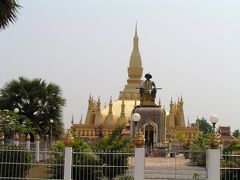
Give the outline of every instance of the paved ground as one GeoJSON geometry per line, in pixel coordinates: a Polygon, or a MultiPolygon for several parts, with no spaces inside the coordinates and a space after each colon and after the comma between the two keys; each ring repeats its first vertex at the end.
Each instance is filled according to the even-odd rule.
{"type": "MultiPolygon", "coordinates": [[[[166,167],[167,166],[171,167],[180,166],[186,166],[190,164],[190,160],[189,159],[185,159],[183,155],[181,154],[174,157],[169,157],[171,156],[163,157],[145,157],[145,166],[162,166],[166,167]]],[[[133,165],[134,165],[134,158],[130,158],[129,161],[130,164],[133,165]]]]}
{"type": "MultiPolygon", "coordinates": [[[[171,156],[163,157],[145,157],[145,173],[144,171],[145,176],[145,180],[167,180],[171,179],[186,180],[186,179],[191,180],[193,172],[196,172],[199,176],[198,178],[202,180],[206,180],[206,171],[205,167],[191,166],[190,164],[190,160],[184,158],[183,154],[180,154],[175,157],[169,157],[171,156]]],[[[128,162],[132,165],[134,165],[134,158],[130,158],[128,162]]],[[[132,169],[129,173],[133,175],[133,170],[132,169]]]]}
{"type": "Polygon", "coordinates": [[[160,157],[146,157],[145,160],[145,166],[185,166],[190,164],[190,160],[188,159],[186,159],[182,156],[180,155],[175,158],[176,157],[164,157],[166,158],[160,157]]]}

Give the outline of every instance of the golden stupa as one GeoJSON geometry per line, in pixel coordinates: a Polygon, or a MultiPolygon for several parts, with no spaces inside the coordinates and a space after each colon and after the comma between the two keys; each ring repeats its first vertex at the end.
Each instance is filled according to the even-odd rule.
{"type": "MultiPolygon", "coordinates": [[[[171,98],[169,113],[166,111],[159,101],[158,105],[154,103],[156,102],[144,101],[141,98],[139,89],[143,81],[142,78],[143,70],[141,57],[138,46],[138,41],[137,26],[135,29],[135,34],[133,40],[133,48],[129,63],[127,83],[122,91],[120,91],[118,99],[113,101],[111,97],[108,105],[101,109],[101,102],[100,97],[96,100],[90,95],[88,102],[88,108],[84,124],[81,119],[79,123],[75,124],[72,118],[72,130],[74,131],[74,135],[86,139],[93,140],[98,138],[97,129],[101,128],[103,136],[108,136],[114,128],[121,124],[125,124],[127,128],[125,129],[130,129],[130,126],[134,126],[131,120],[131,115],[139,109],[142,113],[143,117],[137,127],[142,128],[145,137],[152,146],[171,141],[177,141],[179,134],[185,139],[183,140],[189,142],[196,137],[200,133],[198,127],[199,126],[190,127],[189,122],[187,127],[185,123],[183,104],[183,98],[174,103],[171,98]],[[155,108],[153,113],[152,108],[155,108]],[[160,115],[155,116],[156,113],[160,115]],[[142,105],[147,107],[142,107],[142,105]]],[[[133,127],[131,127],[131,133],[129,130],[129,134],[134,134],[133,127]]]]}

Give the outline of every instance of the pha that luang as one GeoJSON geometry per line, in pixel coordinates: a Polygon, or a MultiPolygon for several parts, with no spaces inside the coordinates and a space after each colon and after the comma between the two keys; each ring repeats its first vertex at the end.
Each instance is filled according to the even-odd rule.
{"type": "Polygon", "coordinates": [[[155,100],[157,91],[162,88],[157,88],[155,82],[151,80],[153,78],[148,72],[145,76],[145,81],[142,80],[142,75],[143,71],[142,62],[138,46],[138,40],[137,29],[136,27],[133,42],[133,48],[129,63],[127,83],[122,91],[120,91],[118,99],[113,101],[111,97],[108,105],[101,109],[101,101],[100,97],[96,100],[90,95],[88,102],[88,108],[85,120],[85,122],[80,121],[80,123],[75,124],[72,119],[72,127],[76,136],[80,136],[82,138],[90,140],[94,140],[98,138],[100,133],[103,136],[107,136],[119,125],[124,124],[126,127],[122,135],[129,135],[134,134],[134,124],[131,119],[133,113],[140,113],[141,118],[137,126],[143,131],[145,138],[146,146],[151,147],[155,147],[162,143],[165,143],[170,141],[175,142],[182,141],[189,142],[195,138],[200,133],[197,126],[190,127],[189,123],[185,126],[184,110],[183,106],[184,102],[182,97],[175,104],[171,99],[169,112],[167,112],[160,102],[156,105],[155,100]]]}

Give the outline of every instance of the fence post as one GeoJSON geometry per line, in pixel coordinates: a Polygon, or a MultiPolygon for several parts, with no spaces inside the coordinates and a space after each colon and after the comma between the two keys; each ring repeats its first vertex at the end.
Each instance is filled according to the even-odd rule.
{"type": "Polygon", "coordinates": [[[27,150],[31,151],[30,150],[30,136],[31,135],[27,134],[27,141],[26,146],[27,150]]]}
{"type": "Polygon", "coordinates": [[[35,136],[36,143],[35,141],[36,145],[36,151],[35,156],[37,164],[39,161],[40,147],[40,138],[38,134],[35,136]]]}
{"type": "Polygon", "coordinates": [[[207,166],[207,170],[208,180],[220,180],[220,149],[208,149],[207,152],[207,163],[206,161],[207,166]]]}
{"type": "Polygon", "coordinates": [[[18,146],[19,144],[19,136],[17,132],[15,135],[14,145],[18,146]]]}
{"type": "Polygon", "coordinates": [[[3,132],[1,132],[0,135],[0,145],[4,145],[4,137],[5,139],[3,132]]]}
{"type": "MultiPolygon", "coordinates": [[[[48,149],[48,135],[45,135],[44,138],[44,150],[47,151],[48,149]]],[[[43,153],[43,159],[46,160],[46,153],[43,153]]]]}
{"type": "Polygon", "coordinates": [[[144,175],[145,161],[145,157],[144,140],[144,136],[142,132],[140,131],[138,131],[135,137],[135,150],[134,167],[134,179],[139,180],[144,180],[144,175]]]}
{"type": "Polygon", "coordinates": [[[72,148],[73,138],[70,132],[71,131],[68,131],[64,141],[65,145],[64,162],[64,180],[71,180],[72,178],[71,179],[72,165],[72,148]]]}

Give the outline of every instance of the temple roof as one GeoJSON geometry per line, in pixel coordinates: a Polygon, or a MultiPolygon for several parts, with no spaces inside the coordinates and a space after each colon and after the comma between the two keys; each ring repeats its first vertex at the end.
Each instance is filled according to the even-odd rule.
{"type": "MultiPolygon", "coordinates": [[[[115,120],[119,118],[121,113],[121,108],[122,100],[117,100],[113,102],[112,107],[113,115],[115,120]]],[[[131,116],[132,111],[135,105],[135,100],[124,100],[125,108],[125,115],[128,120],[131,116]]],[[[109,110],[109,106],[107,106],[101,111],[103,118],[104,119],[108,114],[109,110]]],[[[141,101],[136,101],[137,104],[141,103],[139,102],[141,101]]]]}

